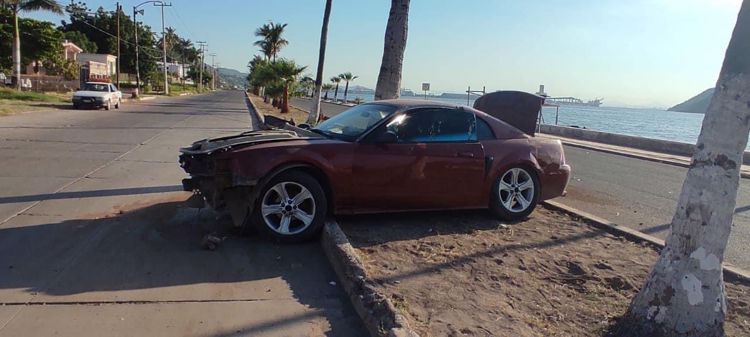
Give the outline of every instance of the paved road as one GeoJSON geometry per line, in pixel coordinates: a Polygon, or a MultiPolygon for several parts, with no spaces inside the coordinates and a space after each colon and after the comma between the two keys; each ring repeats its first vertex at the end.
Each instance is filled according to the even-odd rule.
{"type": "MultiPolygon", "coordinates": [[[[573,168],[573,175],[568,189],[569,195],[557,201],[577,208],[619,224],[627,226],[664,239],[668,233],[668,227],[675,210],[681,187],[687,171],[686,168],[600,152],[565,146],[566,158],[573,168]]],[[[750,179],[741,179],[734,224],[727,251],[727,261],[750,271],[750,252],[745,248],[750,239],[750,179]]],[[[347,109],[347,107],[328,103],[323,103],[323,112],[328,115],[334,115],[347,109]]],[[[292,100],[293,105],[306,109],[310,109],[310,100],[297,98],[292,100]]]]}
{"type": "Polygon", "coordinates": [[[211,252],[199,249],[200,237],[211,230],[226,233],[226,220],[208,212],[185,207],[184,201],[188,196],[179,185],[184,174],[176,163],[178,148],[200,138],[246,130],[253,126],[240,91],[188,97],[160,99],[124,105],[123,109],[110,111],[74,110],[34,113],[0,118],[0,316],[0,336],[237,336],[361,336],[364,330],[340,287],[328,284],[336,279],[318,244],[277,246],[251,236],[247,237],[230,234],[217,251],[211,252]]]}

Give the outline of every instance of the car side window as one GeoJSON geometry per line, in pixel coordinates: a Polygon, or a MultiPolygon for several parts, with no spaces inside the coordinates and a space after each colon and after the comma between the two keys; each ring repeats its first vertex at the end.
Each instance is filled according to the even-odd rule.
{"type": "Polygon", "coordinates": [[[390,133],[394,134],[397,143],[437,143],[460,142],[468,142],[477,140],[476,126],[476,120],[474,114],[463,110],[440,108],[429,108],[409,111],[395,117],[383,126],[375,134],[390,133]]]}
{"type": "Polygon", "coordinates": [[[495,139],[495,137],[494,133],[488,123],[480,118],[476,118],[477,134],[478,141],[479,140],[484,140],[495,139]]]}

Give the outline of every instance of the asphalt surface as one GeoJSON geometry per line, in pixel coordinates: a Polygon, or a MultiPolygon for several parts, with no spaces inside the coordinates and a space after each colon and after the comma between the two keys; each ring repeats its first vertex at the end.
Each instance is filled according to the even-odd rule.
{"type": "Polygon", "coordinates": [[[0,316],[0,336],[362,336],[366,334],[318,244],[294,245],[274,245],[252,235],[239,235],[229,231],[228,221],[206,210],[188,208],[184,202],[190,195],[181,191],[180,181],[185,175],[177,163],[178,148],[198,139],[246,130],[253,126],[240,91],[125,103],[120,110],[68,110],[31,113],[0,118],[0,316]],[[225,239],[215,252],[200,249],[201,236],[212,231],[225,239]]]}
{"type": "MultiPolygon", "coordinates": [[[[648,234],[663,238],[667,236],[687,169],[682,167],[574,147],[565,145],[566,159],[573,169],[567,196],[556,200],[562,203],[601,217],[615,223],[636,229],[648,234]]],[[[745,247],[750,240],[750,179],[741,179],[732,231],[729,241],[726,256],[726,261],[750,272],[750,252],[745,247]]],[[[323,102],[322,112],[329,116],[336,115],[349,107],[323,102]]],[[[290,102],[295,106],[305,109],[311,108],[311,100],[296,98],[290,102]]]]}

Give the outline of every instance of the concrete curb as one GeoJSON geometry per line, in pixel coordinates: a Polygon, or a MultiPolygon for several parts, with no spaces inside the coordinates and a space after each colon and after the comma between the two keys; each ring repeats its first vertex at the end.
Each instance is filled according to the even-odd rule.
{"type": "Polygon", "coordinates": [[[258,110],[250,98],[250,96],[249,92],[245,91],[246,101],[247,106],[250,114],[254,115],[261,124],[265,125],[265,118],[258,111],[258,110]]]}
{"type": "MultiPolygon", "coordinates": [[[[689,168],[690,164],[686,162],[677,160],[672,160],[664,158],[660,158],[643,155],[610,149],[570,142],[562,140],[560,141],[565,145],[573,147],[601,152],[623,156],[627,157],[655,162],[687,168],[689,168]]],[[[740,171],[740,177],[746,179],[750,179],[750,173],[740,171]]]]}
{"type": "Polygon", "coordinates": [[[321,244],[324,251],[354,307],[372,337],[420,337],[409,326],[405,317],[401,315],[390,300],[373,286],[373,282],[368,278],[366,270],[348,239],[335,220],[327,220],[321,235],[321,244]]]}
{"type": "MultiPolygon", "coordinates": [[[[588,223],[596,227],[618,236],[622,236],[632,241],[649,244],[660,249],[664,248],[665,244],[664,240],[655,237],[630,228],[613,223],[607,220],[581,210],[553,201],[542,201],[543,205],[549,208],[560,211],[582,218],[588,223]]],[[[724,263],[723,269],[724,271],[724,278],[727,280],[750,285],[750,273],[734,266],[724,263]]]]}

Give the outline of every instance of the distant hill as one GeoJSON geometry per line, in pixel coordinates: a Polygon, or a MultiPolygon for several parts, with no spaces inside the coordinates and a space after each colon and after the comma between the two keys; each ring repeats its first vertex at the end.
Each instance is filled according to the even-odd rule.
{"type": "Polygon", "coordinates": [[[703,92],[693,97],[682,103],[676,105],[668,109],[668,111],[673,111],[693,113],[706,113],[707,110],[714,92],[714,88],[709,88],[703,92]]]}
{"type": "Polygon", "coordinates": [[[225,82],[230,85],[235,86],[235,85],[241,88],[245,87],[247,83],[247,73],[241,72],[234,69],[226,68],[219,67],[218,69],[219,77],[225,82]]]}

